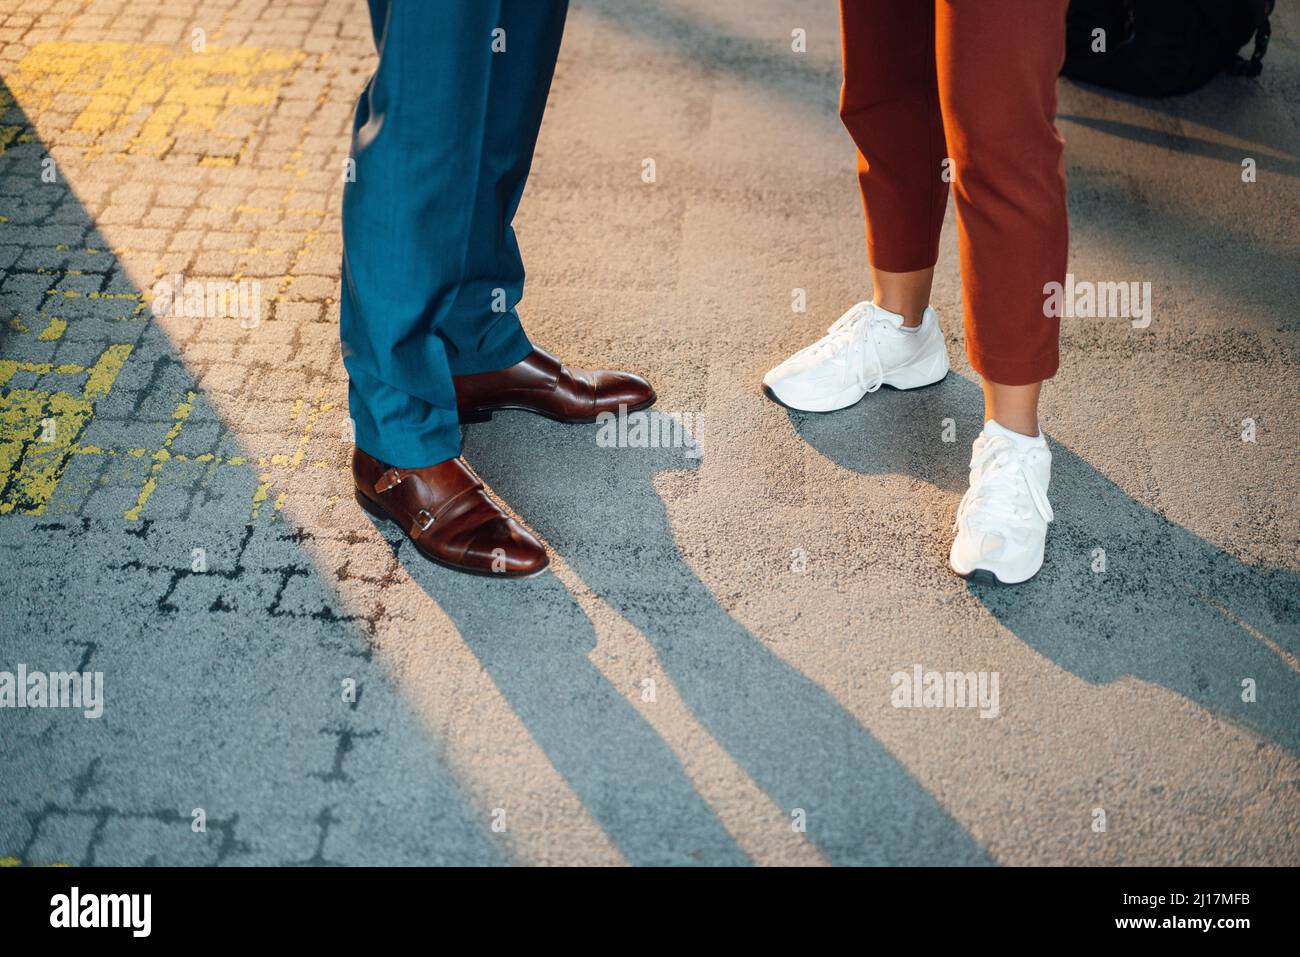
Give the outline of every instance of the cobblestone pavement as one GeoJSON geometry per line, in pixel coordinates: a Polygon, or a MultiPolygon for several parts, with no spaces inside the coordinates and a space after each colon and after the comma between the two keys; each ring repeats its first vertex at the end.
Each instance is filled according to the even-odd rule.
{"type": "Polygon", "coordinates": [[[455,576],[431,566],[351,503],[345,382],[338,354],[339,195],[353,101],[374,61],[364,2],[0,0],[0,670],[104,672],[103,717],[38,707],[0,711],[0,864],[721,863],[1300,863],[1300,712],[1296,302],[1300,301],[1300,23],[1281,10],[1262,81],[1220,80],[1191,98],[1148,104],[1062,84],[1061,126],[1068,142],[1074,272],[1083,279],[1152,281],[1156,317],[1144,331],[1122,320],[1067,320],[1062,372],[1045,397],[1058,514],[1043,575],[1024,588],[991,592],[950,577],[943,556],[981,406],[962,348],[955,237],[949,222],[935,300],[947,327],[955,375],[924,394],[881,394],[837,417],[791,415],[756,395],[760,373],[865,294],[865,261],[849,144],[836,118],[838,34],[833,2],[575,1],[519,231],[531,274],[523,316],[534,337],[576,363],[617,362],[653,376],[665,411],[691,423],[700,447],[598,449],[593,432],[510,415],[466,430],[466,457],[553,549],[554,574],[510,585],[455,576]],[[892,708],[890,675],[915,668],[998,674],[1001,714],[892,708]],[[154,303],[177,278],[244,291],[245,314],[204,318],[154,303]],[[807,30],[807,53],[790,49],[793,29],[807,30]]]}

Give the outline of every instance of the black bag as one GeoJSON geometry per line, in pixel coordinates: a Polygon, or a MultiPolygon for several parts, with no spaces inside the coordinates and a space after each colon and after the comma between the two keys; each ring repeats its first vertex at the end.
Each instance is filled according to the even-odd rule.
{"type": "Polygon", "coordinates": [[[1158,97],[1186,93],[1196,89],[1223,70],[1249,77],[1259,76],[1270,35],[1269,18],[1276,0],[1071,0],[1067,16],[1067,45],[1063,75],[1079,81],[1113,88],[1132,94],[1158,97]],[[1255,41],[1252,56],[1244,60],[1237,52],[1253,37],[1255,41]],[[1104,31],[1104,52],[1095,49],[1099,42],[1098,30],[1104,31]]]}

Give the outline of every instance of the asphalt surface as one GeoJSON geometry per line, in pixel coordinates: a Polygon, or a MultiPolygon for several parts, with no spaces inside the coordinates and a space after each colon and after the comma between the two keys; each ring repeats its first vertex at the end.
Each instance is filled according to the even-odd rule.
{"type": "Polygon", "coordinates": [[[952,210],[934,293],[955,369],[943,384],[911,394],[884,390],[833,416],[794,414],[760,396],[760,375],[870,293],[852,149],[837,117],[838,29],[835,3],[577,0],[573,7],[532,177],[517,224],[530,275],[522,313],[532,337],[576,365],[618,365],[652,377],[662,412],[690,424],[692,442],[655,448],[601,448],[595,431],[510,413],[465,430],[466,459],[553,551],[553,572],[520,584],[461,577],[424,562],[391,526],[378,528],[351,501],[345,382],[337,347],[338,199],[352,103],[374,60],[362,2],[152,4],[136,0],[0,1],[0,670],[103,672],[103,716],[47,707],[0,709],[0,864],[879,864],[1300,864],[1300,681],[1297,340],[1300,287],[1300,14],[1281,4],[1261,79],[1221,78],[1188,98],[1144,102],[1061,82],[1060,127],[1067,140],[1073,274],[1088,281],[1152,283],[1153,320],[1066,319],[1061,372],[1043,393],[1056,514],[1043,573],[1014,590],[966,585],[945,567],[950,531],[982,405],[964,350],[952,210]],[[178,271],[187,278],[260,282],[262,321],[152,315],[149,291],[178,271]],[[895,708],[893,675],[917,669],[998,676],[996,717],[971,707],[895,708]]]}

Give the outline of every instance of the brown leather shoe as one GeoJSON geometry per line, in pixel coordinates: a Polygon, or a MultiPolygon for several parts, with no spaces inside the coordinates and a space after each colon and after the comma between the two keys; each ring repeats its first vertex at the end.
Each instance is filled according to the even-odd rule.
{"type": "Polygon", "coordinates": [[[400,469],[389,467],[359,449],[354,449],[352,465],[358,503],[374,517],[399,523],[423,556],[445,567],[473,574],[506,578],[526,578],[542,572],[550,562],[540,542],[506,514],[487,494],[480,480],[460,458],[419,469],[400,469]]]}
{"type": "Polygon", "coordinates": [[[529,411],[561,422],[582,423],[594,422],[601,412],[617,413],[622,405],[630,412],[649,408],[657,399],[654,390],[644,378],[633,373],[601,370],[568,369],[556,356],[537,348],[519,364],[501,370],[453,377],[461,423],[488,421],[494,411],[510,409],[529,411]]]}

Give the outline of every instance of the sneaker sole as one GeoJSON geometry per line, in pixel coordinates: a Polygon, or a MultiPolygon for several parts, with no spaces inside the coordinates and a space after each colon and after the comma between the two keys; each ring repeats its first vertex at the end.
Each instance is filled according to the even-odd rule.
{"type": "Polygon", "coordinates": [[[954,574],[974,584],[994,585],[1004,587],[1012,587],[1030,581],[1041,571],[1042,565],[1026,578],[1013,581],[1006,581],[1002,579],[991,569],[977,567],[967,572],[963,572],[954,565],[950,556],[949,566],[954,574]]]}
{"type": "MultiPolygon", "coordinates": [[[[914,374],[916,366],[907,366],[894,371],[892,375],[896,381],[886,378],[881,385],[896,391],[912,391],[930,387],[945,380],[950,371],[946,350],[943,354],[942,373],[936,377],[912,384],[899,384],[898,379],[907,380],[910,374],[914,374]]],[[[828,408],[814,409],[793,405],[780,397],[767,382],[763,380],[762,387],[765,395],[783,407],[796,411],[820,414],[841,411],[855,406],[870,393],[864,392],[852,400],[838,405],[832,402],[828,408]]],[[[841,395],[852,395],[857,389],[845,390],[841,395]]]]}
{"type": "MultiPolygon", "coordinates": [[[[819,409],[810,409],[792,405],[781,399],[777,393],[766,383],[762,383],[762,391],[765,396],[780,406],[795,411],[811,414],[824,415],[852,408],[864,400],[869,393],[865,393],[857,399],[845,405],[823,410],[819,409]]],[[[949,373],[945,372],[943,377],[921,385],[913,386],[896,386],[887,382],[882,384],[882,388],[886,388],[892,391],[917,391],[937,385],[944,381],[949,373]]]]}
{"type": "Polygon", "coordinates": [[[973,584],[977,584],[1004,587],[1011,587],[1012,583],[1003,582],[996,574],[989,570],[985,569],[977,569],[967,574],[963,575],[959,572],[955,573],[960,577],[973,584]]]}

